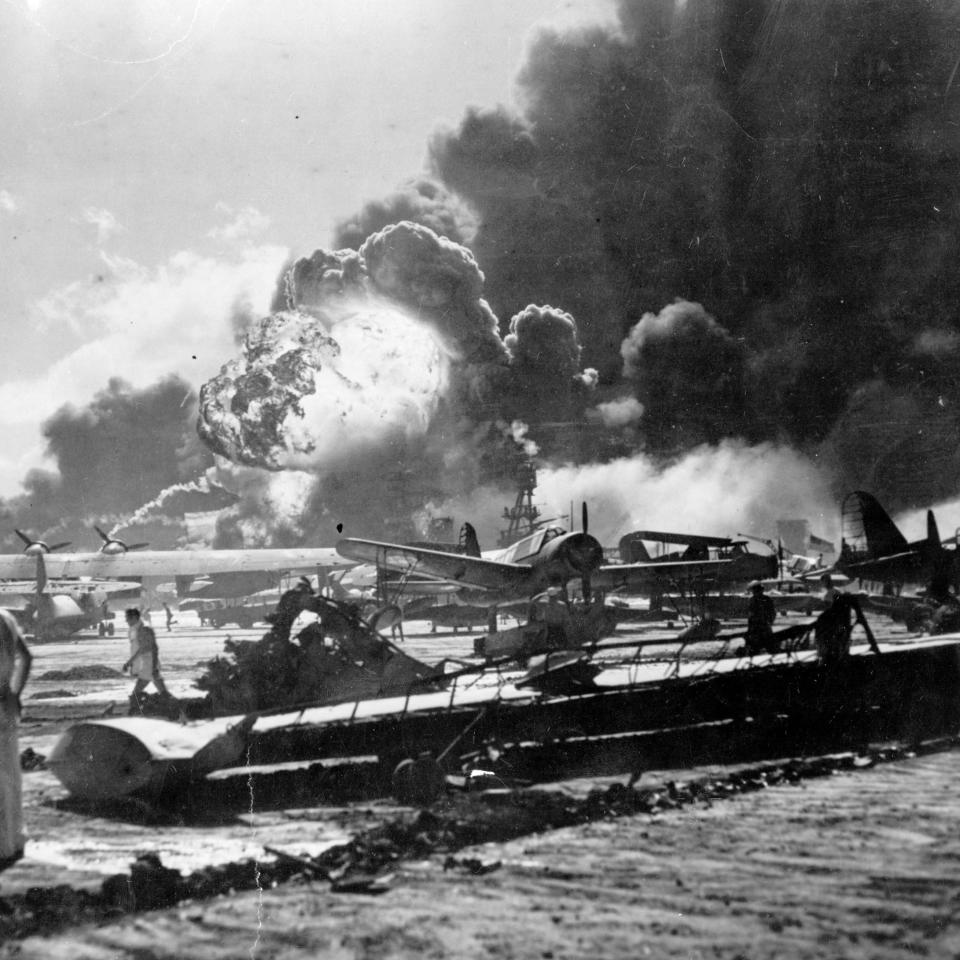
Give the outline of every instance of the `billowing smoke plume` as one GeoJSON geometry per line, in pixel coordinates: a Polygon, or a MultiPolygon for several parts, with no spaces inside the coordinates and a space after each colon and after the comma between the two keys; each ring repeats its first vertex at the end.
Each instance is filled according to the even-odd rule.
{"type": "MultiPolygon", "coordinates": [[[[526,417],[581,420],[594,376],[580,369],[580,349],[576,321],[562,310],[531,305],[513,317],[506,340],[500,338],[498,321],[483,297],[484,277],[469,250],[421,225],[403,222],[374,233],[355,251],[319,251],[290,265],[273,302],[282,309],[259,322],[246,336],[241,357],[229,363],[201,389],[199,432],[213,451],[231,462],[272,471],[307,471],[316,481],[304,494],[301,515],[280,525],[305,537],[329,536],[335,524],[353,533],[411,537],[410,521],[428,503],[455,497],[490,481],[511,485],[517,462],[538,448],[526,435],[526,417]]],[[[233,539],[269,504],[274,481],[258,475],[233,528],[221,527],[223,543],[233,539]]]]}
{"type": "Polygon", "coordinates": [[[368,237],[388,226],[404,221],[415,222],[452,241],[469,245],[475,235],[477,226],[475,215],[464,202],[435,181],[421,177],[409,183],[384,200],[370,202],[354,217],[337,225],[334,238],[334,247],[358,249],[368,237]]]}
{"type": "Polygon", "coordinates": [[[728,535],[740,532],[763,537],[773,536],[778,518],[790,516],[807,517],[816,529],[833,538],[839,529],[839,512],[832,504],[827,475],[806,458],[791,449],[772,444],[748,445],[740,441],[725,441],[716,446],[704,445],[693,449],[683,457],[667,463],[640,455],[587,466],[567,466],[539,471],[538,494],[551,514],[568,513],[572,503],[576,517],[583,501],[589,506],[590,529],[603,543],[613,545],[628,530],[647,529],[728,535]]]}
{"type": "MultiPolygon", "coordinates": [[[[320,250],[285,269],[267,318],[237,303],[234,326],[243,349],[201,392],[200,431],[245,495],[221,525],[222,541],[332,539],[338,524],[349,534],[394,535],[427,504],[467,510],[474,490],[501,506],[532,443],[541,461],[541,488],[558,511],[584,497],[624,525],[683,517],[716,533],[794,512],[819,522],[846,486],[866,486],[894,510],[956,494],[960,421],[960,271],[955,269],[960,241],[960,87],[956,67],[960,8],[947,0],[905,5],[886,0],[621,0],[617,29],[546,30],[533,41],[518,79],[521,108],[469,109],[457,128],[440,131],[429,142],[430,174],[336,227],[336,252],[320,250]],[[777,483],[755,479],[765,469],[777,483]]],[[[55,430],[50,447],[73,481],[39,474],[29,482],[35,498],[89,516],[90,501],[68,502],[71,490],[87,490],[55,430]]],[[[150,477],[128,498],[132,512],[172,482],[196,479],[188,456],[176,470],[150,477]]]]}
{"type": "MultiPolygon", "coordinates": [[[[196,436],[197,395],[187,383],[173,375],[148,388],[138,391],[116,377],[83,408],[64,406],[42,425],[47,455],[56,469],[30,471],[24,482],[24,494],[4,502],[1,549],[13,552],[24,546],[13,535],[14,526],[49,540],[70,540],[77,550],[96,549],[101,542],[92,528],[94,523],[105,529],[128,525],[130,520],[144,504],[156,498],[159,491],[198,476],[213,465],[213,457],[196,436]]],[[[173,546],[180,532],[151,528],[147,532],[154,547],[173,546]]],[[[134,533],[138,539],[145,532],[144,524],[157,517],[143,516],[134,533]]]]}
{"type": "Polygon", "coordinates": [[[655,314],[646,313],[630,331],[621,348],[624,364],[624,378],[634,385],[637,397],[644,407],[644,435],[652,448],[662,452],[684,450],[701,443],[716,443],[726,436],[742,436],[745,428],[744,350],[742,346],[698,304],[678,301],[655,314]]]}
{"type": "Polygon", "coordinates": [[[956,373],[960,183],[955,175],[960,147],[960,83],[955,80],[960,9],[946,0],[919,5],[870,0],[784,3],[779,0],[623,0],[618,30],[543,31],[533,44],[519,78],[522,112],[470,109],[457,129],[440,132],[430,144],[434,174],[476,209],[479,225],[471,246],[487,276],[486,295],[497,314],[511,315],[530,300],[559,304],[577,319],[584,363],[599,369],[601,390],[616,385],[621,375],[620,342],[678,298],[701,305],[718,326],[688,331],[656,346],[645,334],[633,393],[646,410],[635,424],[648,448],[670,453],[729,434],[784,440],[817,455],[821,443],[843,484],[860,477],[896,507],[957,487],[951,452],[957,445],[960,380],[956,373]],[[903,416],[886,432],[872,398],[882,398],[903,416]],[[716,370],[707,369],[712,348],[720,349],[716,370]]]}

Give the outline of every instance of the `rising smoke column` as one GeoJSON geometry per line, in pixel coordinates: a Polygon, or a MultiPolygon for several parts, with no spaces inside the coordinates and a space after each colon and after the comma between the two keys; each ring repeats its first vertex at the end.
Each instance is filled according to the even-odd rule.
{"type": "MultiPolygon", "coordinates": [[[[213,458],[196,436],[197,397],[188,383],[173,375],[140,391],[116,377],[84,407],[64,406],[42,425],[47,455],[53,460],[56,470],[32,470],[24,480],[24,495],[8,499],[4,505],[9,522],[2,548],[11,551],[22,549],[22,544],[12,538],[13,525],[42,537],[73,541],[76,549],[93,548],[100,542],[91,528],[94,523],[107,529],[125,520],[162,489],[197,477],[213,465],[213,458]]],[[[168,545],[172,546],[177,534],[167,534],[168,545]]]]}

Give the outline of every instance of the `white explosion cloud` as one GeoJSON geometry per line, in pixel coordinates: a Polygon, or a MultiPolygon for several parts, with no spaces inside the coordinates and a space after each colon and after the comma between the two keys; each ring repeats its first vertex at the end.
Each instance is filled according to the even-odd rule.
{"type": "Polygon", "coordinates": [[[235,461],[278,469],[327,469],[395,434],[411,437],[425,435],[447,386],[450,360],[437,331],[398,305],[373,296],[355,296],[332,301],[323,312],[290,311],[269,316],[247,335],[242,358],[226,363],[220,375],[206,384],[201,393],[201,431],[217,452],[235,461]]]}

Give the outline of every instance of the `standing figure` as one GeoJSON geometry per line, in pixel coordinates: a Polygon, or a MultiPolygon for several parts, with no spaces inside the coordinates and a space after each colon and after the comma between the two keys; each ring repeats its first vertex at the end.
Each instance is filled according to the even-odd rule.
{"type": "Polygon", "coordinates": [[[572,643],[573,624],[569,607],[563,595],[563,587],[553,584],[546,591],[534,597],[531,601],[528,613],[528,621],[533,624],[542,625],[542,638],[550,649],[565,649],[572,643]]]}
{"type": "Polygon", "coordinates": [[[839,592],[834,585],[830,574],[824,574],[820,579],[821,585],[823,589],[822,599],[825,609],[829,609],[833,604],[839,594],[839,592]]]}
{"type": "Polygon", "coordinates": [[[4,870],[22,857],[25,841],[22,828],[22,808],[21,775],[18,739],[18,729],[20,713],[20,696],[29,674],[32,658],[18,625],[9,613],[0,609],[0,870],[4,870]]]}
{"type": "Polygon", "coordinates": [[[752,594],[748,611],[748,620],[746,638],[746,648],[749,656],[763,652],[773,654],[778,652],[778,645],[773,630],[776,614],[776,608],[773,600],[765,594],[763,584],[759,581],[753,581],[750,586],[752,594]]]}
{"type": "Polygon", "coordinates": [[[926,593],[927,603],[933,610],[928,627],[928,631],[931,635],[935,635],[956,632],[960,627],[960,599],[950,590],[950,576],[939,571],[932,579],[927,588],[926,593]]]}
{"type": "Polygon", "coordinates": [[[130,715],[142,713],[141,696],[151,681],[164,699],[174,700],[161,677],[157,641],[152,627],[142,621],[139,609],[130,607],[125,613],[130,644],[130,657],[123,666],[124,673],[128,668],[136,679],[130,698],[130,715]]]}
{"type": "Polygon", "coordinates": [[[814,624],[814,632],[816,647],[819,659],[824,663],[833,664],[843,661],[850,653],[852,629],[857,624],[863,626],[871,651],[879,655],[881,651],[864,615],[858,598],[852,594],[838,592],[833,601],[818,617],[814,624]]]}

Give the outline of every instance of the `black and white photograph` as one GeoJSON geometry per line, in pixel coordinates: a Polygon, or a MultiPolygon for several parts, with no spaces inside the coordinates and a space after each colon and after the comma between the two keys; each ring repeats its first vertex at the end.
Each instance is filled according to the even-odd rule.
{"type": "Polygon", "coordinates": [[[535,960],[892,960],[960,956],[960,5],[950,0],[96,0],[5,0],[0,5],[0,296],[4,349],[0,400],[0,960],[535,960]]]}

